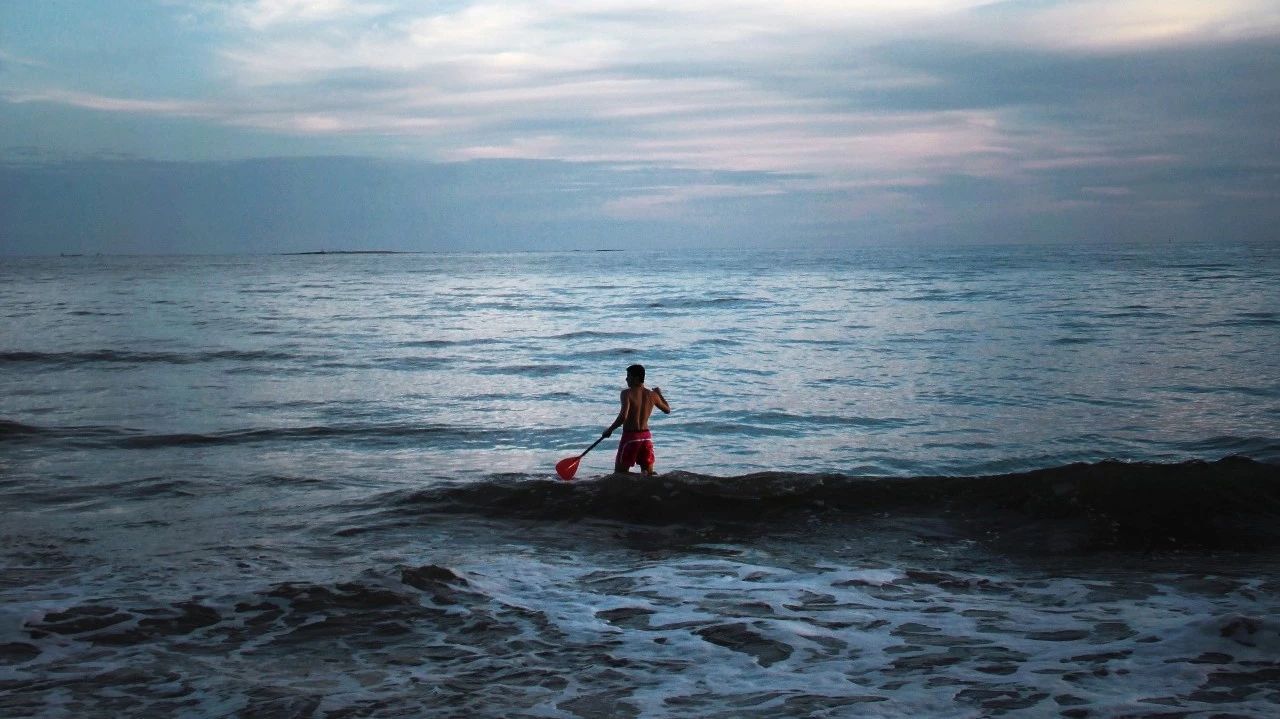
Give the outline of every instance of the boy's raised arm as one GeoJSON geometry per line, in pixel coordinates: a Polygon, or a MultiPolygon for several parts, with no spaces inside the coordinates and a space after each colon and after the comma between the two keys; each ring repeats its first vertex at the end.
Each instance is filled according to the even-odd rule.
{"type": "Polygon", "coordinates": [[[670,406],[663,395],[660,387],[655,386],[652,391],[654,396],[654,405],[658,408],[665,414],[669,414],[671,410],[670,406]]]}

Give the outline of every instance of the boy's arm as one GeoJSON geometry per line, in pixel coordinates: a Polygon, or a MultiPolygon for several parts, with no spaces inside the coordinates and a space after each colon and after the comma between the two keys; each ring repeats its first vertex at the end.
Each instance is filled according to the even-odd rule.
{"type": "Polygon", "coordinates": [[[603,437],[609,437],[614,430],[624,424],[629,411],[629,392],[623,391],[620,398],[621,407],[618,416],[614,421],[602,434],[603,437]]]}
{"type": "Polygon", "coordinates": [[[655,386],[652,391],[654,396],[654,405],[665,414],[669,414],[671,410],[670,406],[663,396],[660,387],[655,386]]]}

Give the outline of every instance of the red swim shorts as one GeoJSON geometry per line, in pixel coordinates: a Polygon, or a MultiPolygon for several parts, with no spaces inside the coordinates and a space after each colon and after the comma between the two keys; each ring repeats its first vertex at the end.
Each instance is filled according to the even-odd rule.
{"type": "Polygon", "coordinates": [[[655,453],[650,431],[646,430],[638,432],[624,432],[619,444],[615,460],[615,466],[621,466],[629,469],[631,466],[638,465],[652,467],[655,461],[655,453]]]}

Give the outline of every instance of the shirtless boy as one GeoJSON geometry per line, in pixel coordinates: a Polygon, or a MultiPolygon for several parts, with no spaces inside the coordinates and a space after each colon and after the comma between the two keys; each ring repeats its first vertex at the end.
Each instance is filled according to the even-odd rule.
{"type": "Polygon", "coordinates": [[[618,426],[623,427],[623,433],[615,459],[615,473],[628,473],[632,465],[639,464],[644,474],[652,476],[655,457],[648,421],[655,406],[664,413],[670,413],[671,409],[658,386],[650,390],[644,386],[645,368],[637,364],[627,368],[627,389],[621,392],[621,409],[616,419],[603,433],[602,437],[609,437],[618,426]]]}

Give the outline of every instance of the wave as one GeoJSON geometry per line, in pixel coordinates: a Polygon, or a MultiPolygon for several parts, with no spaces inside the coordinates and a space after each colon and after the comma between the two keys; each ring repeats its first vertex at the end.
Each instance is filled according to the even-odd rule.
{"type": "Polygon", "coordinates": [[[1173,451],[1198,456],[1209,454],[1272,457],[1280,453],[1280,442],[1266,436],[1221,435],[1198,440],[1170,442],[1166,445],[1173,451]]]}
{"type": "Polygon", "coordinates": [[[0,365],[13,364],[39,364],[59,366],[74,366],[88,364],[194,364],[217,361],[290,361],[304,358],[294,353],[265,350],[220,350],[190,353],[119,350],[102,349],[102,350],[57,352],[15,351],[0,352],[0,365]]]}
{"type": "Polygon", "coordinates": [[[453,425],[403,424],[322,425],[297,427],[252,428],[206,433],[178,433],[154,434],[124,427],[94,426],[40,427],[0,419],[0,441],[19,442],[62,442],[73,446],[122,448],[127,449],[155,449],[202,446],[222,446],[291,441],[340,440],[396,445],[411,440],[430,438],[437,441],[446,441],[455,447],[474,446],[488,446],[497,441],[511,441],[518,437],[539,441],[552,441],[555,433],[550,430],[546,433],[453,425]]]}
{"type": "Polygon", "coordinates": [[[486,301],[471,303],[466,306],[471,310],[493,310],[505,312],[515,312],[524,313],[535,312],[558,313],[572,313],[580,311],[583,307],[575,304],[543,301],[545,302],[530,302],[528,298],[522,295],[512,301],[486,301]]]}
{"type": "Polygon", "coordinates": [[[1243,312],[1236,315],[1234,319],[1209,324],[1209,326],[1232,327],[1252,327],[1256,326],[1267,327],[1280,325],[1280,313],[1272,312],[1243,312]]]}
{"type": "Polygon", "coordinates": [[[1007,293],[997,290],[970,290],[956,291],[932,289],[920,291],[914,295],[900,297],[899,300],[910,302],[955,302],[977,300],[996,300],[1005,298],[1007,293]]]}
{"type": "Polygon", "coordinates": [[[721,435],[748,429],[753,436],[799,437],[811,432],[816,428],[829,429],[854,428],[871,431],[879,431],[923,425],[923,420],[894,417],[874,417],[795,413],[778,410],[761,411],[723,411],[714,413],[705,420],[682,421],[677,425],[681,431],[701,435],[721,435]]]}
{"type": "Polygon", "coordinates": [[[695,310],[704,309],[708,310],[729,309],[759,309],[773,306],[775,302],[765,299],[741,296],[716,296],[712,297],[698,296],[680,296],[628,304],[627,308],[651,310],[695,310]]]}
{"type": "Polygon", "coordinates": [[[632,339],[645,337],[646,335],[639,333],[620,331],[606,331],[582,330],[552,335],[547,339],[560,340],[587,339],[632,339]]]}
{"type": "MultiPolygon", "coordinates": [[[[253,626],[256,638],[282,642],[304,625],[309,625],[307,635],[343,637],[350,623],[328,620],[327,616],[354,613],[373,616],[380,620],[433,625],[448,621],[449,607],[458,606],[484,612],[491,600],[452,569],[436,565],[401,568],[399,581],[387,578],[333,584],[285,583],[241,597],[231,606],[196,597],[166,605],[162,604],[139,609],[108,603],[77,604],[60,611],[44,611],[23,621],[23,630],[31,640],[41,641],[52,636],[73,637],[100,647],[129,647],[166,639],[190,640],[213,625],[224,625],[229,637],[244,638],[243,626],[253,626]]],[[[463,616],[453,622],[459,630],[484,629],[474,626],[463,616]]]]}
{"type": "Polygon", "coordinates": [[[640,349],[629,347],[615,347],[607,349],[575,352],[574,357],[581,359],[603,359],[636,355],[641,353],[640,349]]]}
{"type": "Polygon", "coordinates": [[[4,420],[0,420],[0,439],[14,437],[38,435],[44,433],[42,428],[24,424],[19,422],[4,420]]]}
{"type": "Polygon", "coordinates": [[[84,426],[50,427],[35,426],[9,420],[0,420],[0,440],[19,441],[26,439],[64,438],[79,437],[87,439],[118,436],[121,430],[108,427],[84,426]]]}
{"type": "Polygon", "coordinates": [[[448,358],[425,356],[417,357],[378,357],[372,360],[371,366],[382,369],[408,371],[418,371],[438,368],[448,365],[453,361],[448,358]]]}
{"type": "Polygon", "coordinates": [[[510,340],[495,338],[482,338],[457,339],[453,340],[439,339],[415,340],[398,342],[397,346],[405,348],[430,348],[463,347],[503,344],[508,344],[510,340]]]}
{"type": "Polygon", "coordinates": [[[545,377],[562,374],[573,371],[576,367],[569,365],[548,363],[546,364],[516,364],[496,366],[485,366],[474,370],[475,374],[490,375],[503,375],[545,377]]]}
{"type": "Polygon", "coordinates": [[[860,522],[886,517],[923,517],[946,520],[975,536],[1025,551],[1067,551],[1109,549],[1258,548],[1280,543],[1280,466],[1240,457],[1230,457],[1214,462],[1192,461],[1174,464],[1134,463],[1111,460],[1019,473],[973,477],[876,478],[771,472],[732,477],[718,477],[680,472],[652,478],[623,474],[569,483],[541,479],[498,477],[478,483],[425,490],[385,497],[394,513],[476,513],[483,516],[567,521],[594,519],[643,524],[678,525],[733,524],[759,527],[785,525],[806,529],[811,521],[860,522]]]}
{"type": "Polygon", "coordinates": [[[159,448],[193,446],[230,445],[278,441],[331,439],[336,438],[386,440],[435,435],[456,431],[449,428],[425,426],[368,427],[312,426],[310,427],[239,430],[216,433],[143,434],[119,437],[113,444],[123,448],[159,448]]]}
{"type": "Polygon", "coordinates": [[[697,340],[690,343],[690,347],[707,346],[739,347],[744,344],[741,340],[723,337],[712,337],[697,340]]]}

